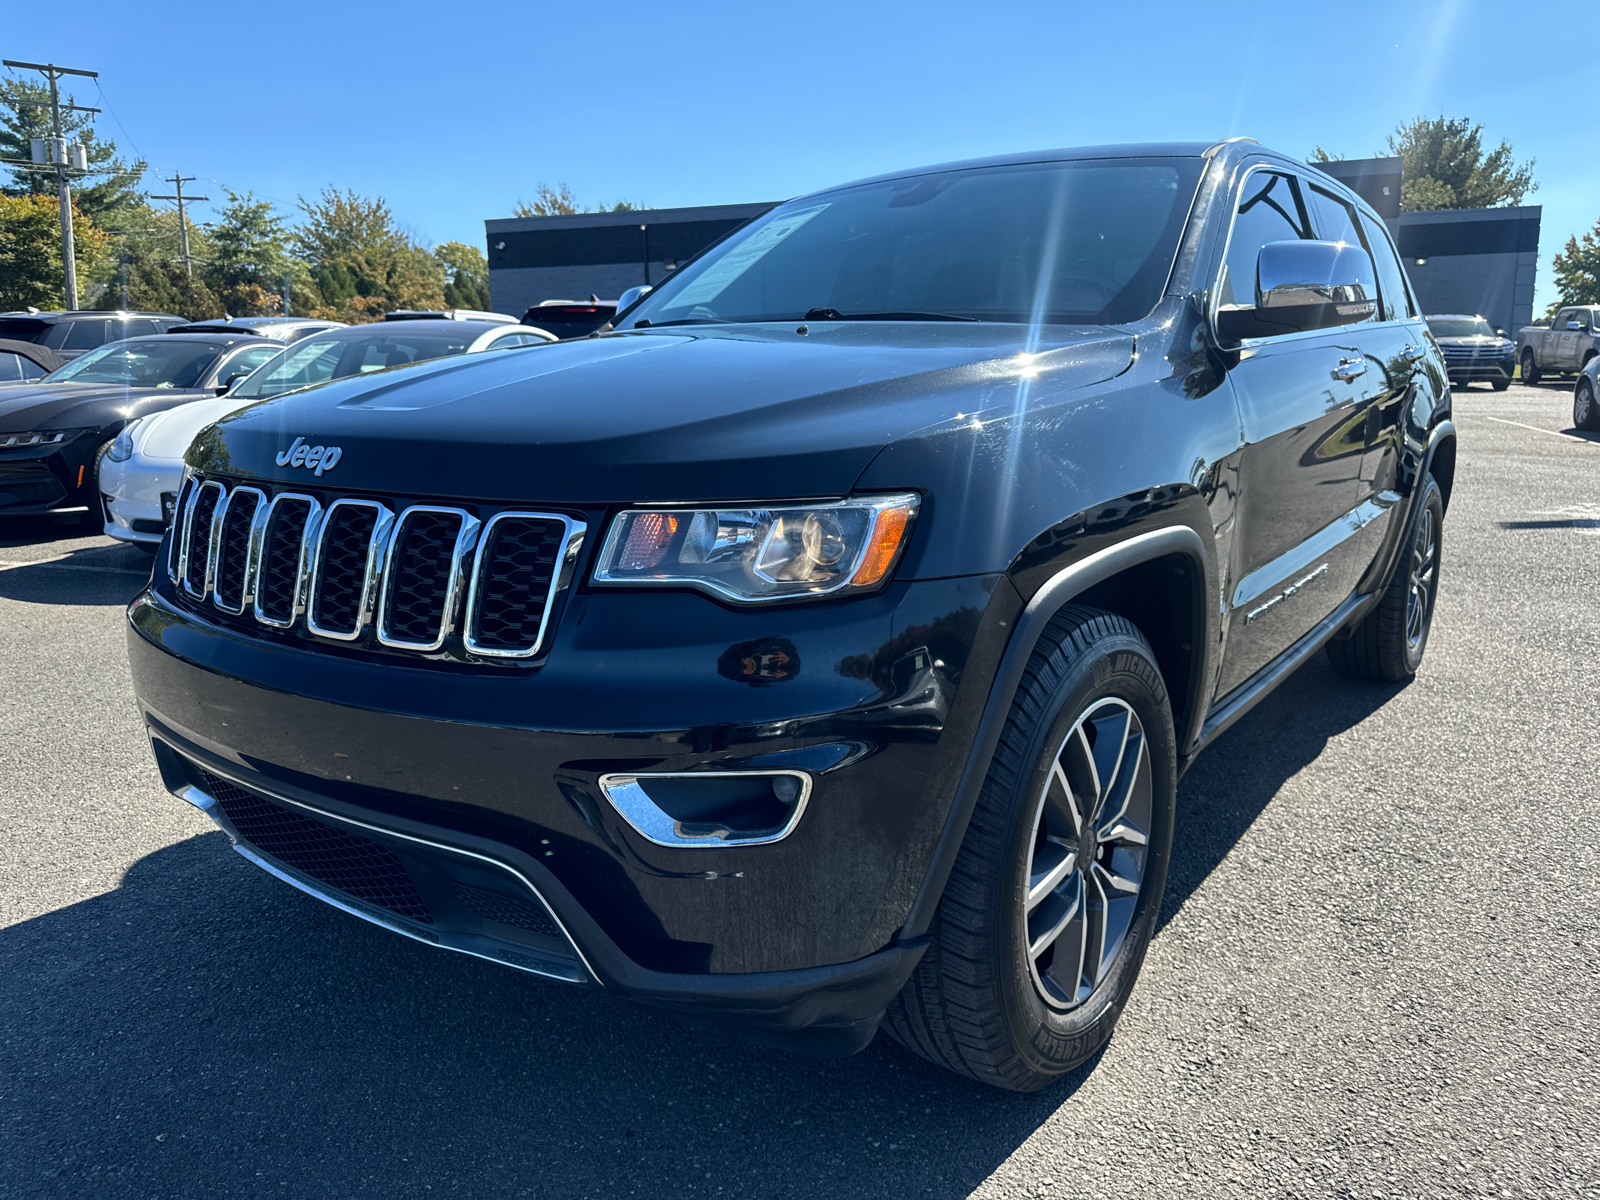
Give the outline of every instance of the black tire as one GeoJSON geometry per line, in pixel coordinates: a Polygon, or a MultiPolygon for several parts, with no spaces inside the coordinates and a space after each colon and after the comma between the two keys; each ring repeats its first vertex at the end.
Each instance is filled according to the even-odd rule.
{"type": "Polygon", "coordinates": [[[1509,378],[1504,379],[1497,379],[1491,380],[1492,389],[1499,392],[1507,391],[1511,382],[1509,378]]]}
{"type": "Polygon", "coordinates": [[[1110,1037],[1140,970],[1159,912],[1169,862],[1175,807],[1176,739],[1164,682],[1147,640],[1130,621],[1099,610],[1069,605],[1050,622],[1031,656],[930,932],[931,944],[915,973],[888,1009],[884,1026],[896,1041],[941,1066],[984,1083],[1024,1092],[1040,1090],[1092,1057],[1110,1037]],[[1058,785],[1074,769],[1068,753],[1084,753],[1072,778],[1087,783],[1082,763],[1093,758],[1093,746],[1114,736],[1121,720],[1123,750],[1104,790],[1128,796],[1119,812],[1107,817],[1097,801],[1084,828],[1104,833],[1105,841],[1086,831],[1069,851],[1046,812],[1083,811],[1094,788],[1058,785]],[[1062,951],[1058,973],[1073,986],[1071,998],[1050,979],[1056,951],[1065,942],[1077,948],[1062,951]],[[1057,932],[1042,954],[1030,954],[1030,939],[1052,926],[1057,932]],[[1129,833],[1135,808],[1148,824],[1142,849],[1129,833]],[[1084,990],[1091,944],[1098,935],[1097,980],[1084,990]],[[1057,870],[1074,867],[1051,888],[1047,854],[1056,854],[1057,870]],[[1116,883],[1137,874],[1137,894],[1118,897],[1116,883]],[[1128,776],[1121,773],[1136,725],[1139,738],[1128,776]],[[1112,946],[1110,929],[1128,917],[1121,941],[1112,946]],[[1080,899],[1075,911],[1064,897],[1070,887],[1080,899]]]}
{"type": "Polygon", "coordinates": [[[91,490],[87,512],[82,519],[82,523],[102,530],[107,520],[101,496],[99,478],[101,466],[113,443],[113,439],[103,443],[94,454],[87,476],[87,483],[91,490]]]}
{"type": "Polygon", "coordinates": [[[1536,364],[1531,348],[1525,348],[1520,359],[1521,375],[1522,381],[1525,385],[1534,386],[1540,382],[1540,372],[1536,364]]]}
{"type": "Polygon", "coordinates": [[[1335,670],[1348,677],[1395,682],[1411,679],[1422,664],[1436,603],[1442,555],[1443,496],[1431,473],[1424,478],[1413,524],[1379,604],[1346,634],[1335,638],[1328,643],[1328,656],[1335,670]]]}
{"type": "Polygon", "coordinates": [[[1574,396],[1573,419],[1575,427],[1584,431],[1600,431],[1600,402],[1597,402],[1593,382],[1586,376],[1580,376],[1575,388],[1574,396]]]}

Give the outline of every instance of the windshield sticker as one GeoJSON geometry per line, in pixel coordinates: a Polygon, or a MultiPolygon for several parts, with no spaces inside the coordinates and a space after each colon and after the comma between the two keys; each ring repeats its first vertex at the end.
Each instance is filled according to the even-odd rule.
{"type": "Polygon", "coordinates": [[[705,271],[670,300],[670,307],[676,309],[710,302],[785,239],[832,204],[825,203],[813,207],[794,211],[775,218],[707,267],[705,271]]]}

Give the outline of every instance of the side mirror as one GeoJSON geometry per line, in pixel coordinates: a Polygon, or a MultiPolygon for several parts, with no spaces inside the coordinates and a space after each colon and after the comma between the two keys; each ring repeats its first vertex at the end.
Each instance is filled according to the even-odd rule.
{"type": "Polygon", "coordinates": [[[239,382],[248,377],[249,372],[238,372],[228,377],[221,385],[216,388],[216,392],[219,396],[228,394],[239,382]]]}
{"type": "Polygon", "coordinates": [[[1495,332],[1497,336],[1504,338],[1508,336],[1503,328],[1496,328],[1495,332]]]}
{"type": "Polygon", "coordinates": [[[1581,322],[1575,319],[1569,319],[1565,327],[1568,331],[1580,331],[1583,327],[1581,322]]]}
{"type": "Polygon", "coordinates": [[[655,289],[648,285],[639,285],[625,290],[618,299],[616,314],[618,317],[655,289]]]}
{"type": "Polygon", "coordinates": [[[1361,248],[1344,243],[1298,240],[1266,243],[1258,254],[1253,307],[1233,306],[1218,311],[1218,334],[1225,342],[1349,325],[1375,317],[1378,303],[1369,259],[1361,248]]]}

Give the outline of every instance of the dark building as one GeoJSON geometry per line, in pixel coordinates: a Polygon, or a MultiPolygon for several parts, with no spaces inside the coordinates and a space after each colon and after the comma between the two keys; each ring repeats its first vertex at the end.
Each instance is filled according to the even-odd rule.
{"type": "Polygon", "coordinates": [[[492,306],[498,311],[520,315],[526,308],[548,299],[617,298],[623,290],[641,284],[659,284],[672,270],[727,233],[773,207],[772,203],[748,204],[488,220],[486,225],[492,306]]]}
{"type": "Polygon", "coordinates": [[[1336,161],[1316,165],[1357,192],[1385,218],[1425,313],[1482,314],[1495,326],[1514,334],[1517,328],[1532,322],[1535,277],[1542,210],[1539,206],[1399,212],[1401,161],[1398,157],[1336,161]]]}

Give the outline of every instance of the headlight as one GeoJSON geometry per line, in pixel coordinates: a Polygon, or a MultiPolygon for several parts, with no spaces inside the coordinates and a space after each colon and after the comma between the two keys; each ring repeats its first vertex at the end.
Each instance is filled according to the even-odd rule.
{"type": "Polygon", "coordinates": [[[23,433],[7,434],[0,434],[0,448],[9,448],[57,444],[66,440],[78,431],[32,431],[23,433]]]}
{"type": "Polygon", "coordinates": [[[107,458],[111,461],[120,463],[126,461],[132,457],[134,451],[133,432],[144,418],[140,418],[126,425],[113,442],[107,454],[107,458]]]}
{"type": "Polygon", "coordinates": [[[888,578],[905,546],[920,501],[915,494],[900,494],[809,505],[728,508],[631,510],[620,514],[612,523],[592,576],[595,584],[694,587],[740,602],[846,594],[876,589],[888,578]]]}

